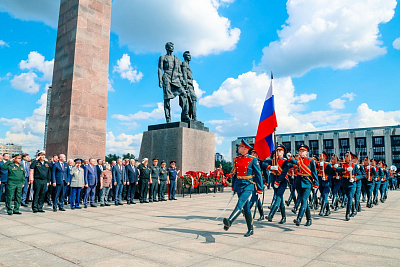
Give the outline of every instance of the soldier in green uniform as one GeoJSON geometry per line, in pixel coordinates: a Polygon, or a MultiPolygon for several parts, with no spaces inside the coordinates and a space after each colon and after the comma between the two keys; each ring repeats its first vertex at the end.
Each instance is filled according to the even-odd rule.
{"type": "Polygon", "coordinates": [[[165,198],[165,193],[167,185],[167,175],[166,162],[164,161],[162,161],[159,175],[159,182],[160,180],[159,189],[159,198],[158,196],[159,201],[167,201],[165,198]]]}
{"type": "Polygon", "coordinates": [[[32,162],[30,166],[31,170],[30,175],[30,183],[33,183],[33,187],[34,193],[33,198],[32,209],[34,213],[39,212],[44,212],[43,207],[46,194],[46,187],[50,184],[51,180],[51,166],[49,162],[45,160],[45,153],[46,152],[42,151],[38,153],[38,157],[34,160],[32,162]]]}
{"type": "Polygon", "coordinates": [[[23,165],[20,164],[21,160],[21,155],[17,155],[11,160],[6,162],[2,167],[4,169],[8,171],[8,183],[6,193],[6,206],[8,215],[17,214],[22,214],[19,212],[20,204],[21,206],[22,188],[24,187],[25,179],[25,173],[23,165]],[[14,198],[14,209],[12,209],[11,204],[13,196],[14,198]]]}
{"type": "Polygon", "coordinates": [[[158,186],[160,181],[159,178],[160,172],[160,168],[158,165],[158,160],[159,159],[155,158],[153,160],[153,166],[151,166],[151,176],[152,182],[150,186],[149,198],[149,202],[158,202],[157,198],[158,186]]]}

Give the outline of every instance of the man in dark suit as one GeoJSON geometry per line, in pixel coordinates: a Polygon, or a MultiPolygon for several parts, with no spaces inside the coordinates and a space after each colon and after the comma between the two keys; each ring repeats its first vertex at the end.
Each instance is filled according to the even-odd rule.
{"type": "MultiPolygon", "coordinates": [[[[103,160],[99,159],[97,159],[97,164],[96,168],[97,174],[97,178],[100,179],[100,177],[101,173],[105,170],[105,166],[103,164],[103,160]]],[[[100,185],[100,180],[97,181],[96,192],[96,201],[99,202],[100,200],[100,189],[101,183],[100,185]]]]}
{"type": "Polygon", "coordinates": [[[7,190],[6,189],[6,188],[8,177],[8,170],[6,170],[2,168],[3,164],[4,164],[8,161],[10,156],[9,155],[8,153],[4,153],[3,155],[3,159],[4,160],[0,161],[0,202],[2,197],[3,191],[7,190]]]}
{"type": "Polygon", "coordinates": [[[21,206],[28,207],[26,199],[27,199],[29,183],[30,164],[29,159],[29,155],[27,154],[22,154],[22,159],[21,164],[24,168],[25,181],[24,186],[22,192],[21,202],[21,206]]]}
{"type": "Polygon", "coordinates": [[[117,161],[117,163],[112,170],[113,177],[114,193],[115,206],[122,205],[123,205],[121,201],[123,185],[127,184],[126,183],[126,173],[125,168],[122,163],[122,159],[120,157],[117,161]]]}
{"type": "Polygon", "coordinates": [[[127,204],[136,204],[134,201],[135,191],[136,193],[136,188],[138,184],[139,174],[139,172],[135,164],[135,160],[131,158],[130,162],[131,163],[124,167],[126,172],[128,191],[127,189],[127,204]]]}
{"type": "Polygon", "coordinates": [[[90,195],[90,206],[93,207],[97,207],[94,203],[96,191],[96,187],[98,179],[97,174],[96,167],[95,163],[97,163],[95,159],[91,158],[90,160],[89,158],[89,164],[84,168],[85,172],[85,187],[86,187],[84,199],[84,208],[87,208],[88,204],[88,199],[90,195]]]}
{"type": "Polygon", "coordinates": [[[60,211],[65,211],[64,206],[64,197],[66,189],[70,182],[69,179],[69,167],[67,163],[65,162],[67,157],[63,154],[59,154],[59,161],[52,164],[52,180],[53,190],[55,191],[54,195],[53,204],[53,211],[56,212],[58,207],[60,211]]]}

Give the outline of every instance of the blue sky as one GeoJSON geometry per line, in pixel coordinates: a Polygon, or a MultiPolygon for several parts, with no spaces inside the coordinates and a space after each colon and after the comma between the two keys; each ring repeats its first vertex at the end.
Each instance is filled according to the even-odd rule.
{"type": "MultiPolygon", "coordinates": [[[[400,11],[396,0],[308,0],[274,1],[234,0],[113,0],[110,48],[107,135],[107,152],[120,154],[128,152],[138,155],[142,133],[149,124],[163,123],[162,90],[158,87],[157,58],[164,53],[164,45],[168,40],[175,43],[175,54],[181,58],[183,51],[190,50],[192,54],[191,68],[197,85],[198,101],[198,118],[216,134],[216,151],[230,156],[230,142],[238,136],[255,135],[262,105],[269,83],[269,72],[274,71],[274,85],[279,132],[283,133],[329,129],[393,125],[400,123],[399,94],[400,74],[400,11]]],[[[46,88],[50,85],[55,47],[59,0],[0,0],[0,88],[2,95],[2,113],[0,117],[0,141],[20,144],[30,154],[43,147],[43,140],[46,88]]],[[[173,101],[174,120],[179,120],[179,106],[173,101]]]]}

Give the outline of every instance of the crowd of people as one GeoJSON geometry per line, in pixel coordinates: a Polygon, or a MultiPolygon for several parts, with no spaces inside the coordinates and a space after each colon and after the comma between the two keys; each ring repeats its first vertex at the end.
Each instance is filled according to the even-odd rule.
{"type": "Polygon", "coordinates": [[[248,231],[245,236],[253,235],[253,216],[250,211],[255,204],[260,214],[259,221],[264,220],[263,202],[256,194],[263,194],[265,185],[273,188],[274,192],[267,219],[270,223],[279,210],[282,217],[278,223],[282,224],[286,223],[286,212],[285,205],[290,206],[293,200],[294,206],[291,211],[298,215],[294,222],[298,227],[306,214],[306,226],[312,225],[311,209],[320,209],[319,216],[327,216],[341,208],[346,208],[345,220],[348,221],[362,211],[362,202],[366,202],[366,207],[370,208],[386,201],[389,191],[398,189],[400,181],[396,166],[388,167],[384,162],[361,156],[348,151],[342,159],[333,154],[328,160],[328,154],[323,152],[318,156],[307,156],[310,150],[308,146],[303,143],[299,148],[298,153],[294,156],[287,152],[285,146],[281,144],[277,145],[270,158],[259,161],[257,152],[243,139],[238,147],[239,156],[234,159],[233,166],[233,189],[238,195],[238,202],[230,217],[224,219],[224,229],[227,231],[242,211],[248,225],[248,231]],[[289,188],[289,198],[284,202],[284,193],[289,188]]]}
{"type": "Polygon", "coordinates": [[[100,207],[110,206],[112,200],[116,206],[123,205],[125,200],[127,205],[136,204],[135,199],[139,199],[139,203],[148,203],[166,201],[166,191],[170,200],[175,200],[176,182],[179,172],[176,167],[176,161],[170,161],[168,169],[165,160],[158,166],[159,160],[155,157],[149,167],[149,160],[145,157],[139,164],[133,159],[118,159],[109,163],[99,159],[71,159],[67,160],[65,154],[55,155],[49,160],[46,158],[45,151],[40,151],[35,159],[31,160],[28,154],[16,155],[11,159],[7,152],[0,156],[0,201],[4,191],[7,215],[20,214],[20,206],[28,207],[30,200],[33,213],[45,212],[44,207],[45,202],[52,207],[54,212],[67,210],[63,206],[69,204],[71,210],[80,209],[82,203],[84,208],[101,206],[100,207]]]}

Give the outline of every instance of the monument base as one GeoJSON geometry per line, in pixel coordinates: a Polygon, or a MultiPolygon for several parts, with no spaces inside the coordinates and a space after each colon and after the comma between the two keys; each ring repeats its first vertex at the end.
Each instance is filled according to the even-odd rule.
{"type": "Polygon", "coordinates": [[[148,158],[150,167],[153,158],[159,158],[159,166],[164,159],[169,167],[169,161],[175,160],[181,176],[188,171],[198,171],[209,172],[214,170],[215,158],[215,138],[214,133],[208,132],[208,128],[202,123],[197,121],[188,123],[180,122],[168,123],[148,126],[148,130],[143,133],[142,141],[140,150],[139,159],[148,158]]]}

